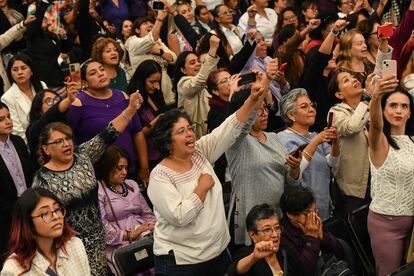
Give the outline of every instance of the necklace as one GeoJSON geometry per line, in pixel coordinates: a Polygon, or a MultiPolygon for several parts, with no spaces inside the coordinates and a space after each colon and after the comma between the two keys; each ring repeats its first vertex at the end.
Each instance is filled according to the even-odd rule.
{"type": "Polygon", "coordinates": [[[309,131],[307,134],[303,134],[296,130],[291,127],[288,127],[287,129],[296,134],[302,136],[307,137],[305,136],[309,136],[309,131]]]}
{"type": "Polygon", "coordinates": [[[120,192],[115,189],[112,185],[108,185],[108,188],[113,192],[123,197],[126,197],[128,194],[128,190],[123,182],[121,185],[120,183],[120,185],[122,189],[122,191],[120,192]]]}
{"type": "Polygon", "coordinates": [[[249,133],[252,137],[256,138],[259,142],[262,142],[266,140],[266,136],[264,135],[263,131],[260,131],[258,135],[256,135],[251,132],[249,133]]]}

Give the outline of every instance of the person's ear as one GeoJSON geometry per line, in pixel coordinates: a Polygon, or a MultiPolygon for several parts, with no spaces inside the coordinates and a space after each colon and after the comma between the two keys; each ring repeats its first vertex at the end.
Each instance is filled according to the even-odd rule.
{"type": "Polygon", "coordinates": [[[253,243],[257,243],[259,241],[257,235],[257,233],[253,232],[255,231],[249,230],[248,233],[249,236],[253,242],[253,243]]]}
{"type": "Polygon", "coordinates": [[[291,121],[295,122],[295,118],[291,112],[289,112],[288,111],[287,116],[291,121]]]}
{"type": "Polygon", "coordinates": [[[183,68],[184,67],[180,68],[180,70],[185,76],[186,74],[185,69],[183,68]]]}
{"type": "Polygon", "coordinates": [[[335,92],[335,95],[338,99],[343,100],[344,98],[344,96],[342,92],[335,92]]]}

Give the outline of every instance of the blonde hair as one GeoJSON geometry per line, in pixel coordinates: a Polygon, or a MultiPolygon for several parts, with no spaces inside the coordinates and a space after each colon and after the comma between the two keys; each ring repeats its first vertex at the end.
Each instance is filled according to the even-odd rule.
{"type": "Polygon", "coordinates": [[[337,63],[338,67],[343,67],[351,69],[351,64],[352,56],[351,52],[352,46],[352,42],[355,36],[358,34],[362,35],[362,34],[355,30],[350,30],[341,36],[339,43],[339,50],[337,58],[337,63]]]}

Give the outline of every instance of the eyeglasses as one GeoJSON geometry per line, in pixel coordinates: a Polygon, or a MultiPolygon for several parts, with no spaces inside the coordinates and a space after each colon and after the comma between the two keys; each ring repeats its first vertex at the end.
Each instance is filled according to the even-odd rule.
{"type": "Polygon", "coordinates": [[[292,15],[292,16],[282,18],[284,19],[282,20],[289,21],[297,19],[297,16],[296,15],[292,15]]]}
{"type": "Polygon", "coordinates": [[[54,141],[46,143],[45,145],[51,145],[53,144],[59,146],[64,145],[62,144],[66,141],[67,143],[71,143],[73,138],[72,136],[68,136],[63,138],[57,139],[54,141]]]}
{"type": "Polygon", "coordinates": [[[264,236],[269,237],[272,235],[273,231],[278,235],[280,236],[282,232],[282,229],[280,225],[278,224],[262,229],[256,229],[256,232],[262,232],[264,236]]]}
{"type": "Polygon", "coordinates": [[[229,79],[227,76],[226,78],[225,78],[219,82],[218,81],[217,86],[222,85],[228,85],[230,80],[229,79]]]}
{"type": "Polygon", "coordinates": [[[195,133],[195,124],[194,124],[192,125],[191,125],[187,127],[182,127],[178,129],[178,131],[174,134],[172,135],[181,135],[187,132],[194,133],[195,133]]]}
{"type": "Polygon", "coordinates": [[[309,111],[310,108],[316,109],[317,107],[317,103],[315,102],[311,102],[309,103],[305,103],[301,104],[294,109],[302,109],[308,111],[309,111]]]}
{"type": "Polygon", "coordinates": [[[43,101],[46,105],[51,106],[57,102],[59,102],[61,98],[59,96],[55,96],[54,98],[49,97],[45,99],[43,100],[45,101],[43,101]]]}
{"type": "Polygon", "coordinates": [[[44,223],[48,224],[49,223],[53,220],[53,214],[54,214],[59,218],[60,218],[64,217],[66,213],[66,209],[62,206],[52,211],[47,211],[37,216],[32,216],[32,218],[36,218],[41,217],[44,223]]]}
{"type": "Polygon", "coordinates": [[[262,115],[266,112],[268,113],[271,107],[271,104],[264,104],[260,109],[259,107],[260,115],[262,115]]]}

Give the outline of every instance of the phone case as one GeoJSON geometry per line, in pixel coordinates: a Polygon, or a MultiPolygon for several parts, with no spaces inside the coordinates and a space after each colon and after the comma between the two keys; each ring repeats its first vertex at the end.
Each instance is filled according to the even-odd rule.
{"type": "Polygon", "coordinates": [[[384,78],[392,76],[397,76],[397,62],[394,60],[385,60],[383,61],[382,72],[382,77],[384,78]]]}

